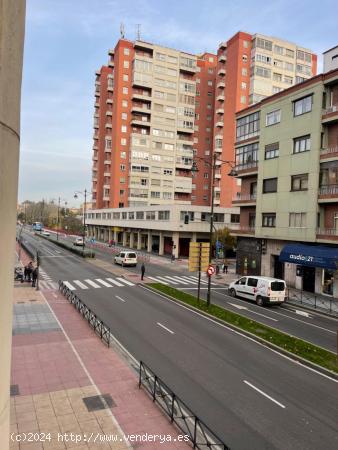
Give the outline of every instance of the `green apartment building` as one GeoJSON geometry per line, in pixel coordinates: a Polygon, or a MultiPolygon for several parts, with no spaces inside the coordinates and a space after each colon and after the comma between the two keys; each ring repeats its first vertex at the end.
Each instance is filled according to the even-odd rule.
{"type": "Polygon", "coordinates": [[[233,205],[240,206],[240,227],[236,234],[238,238],[237,253],[237,273],[271,276],[285,279],[288,286],[312,292],[338,297],[338,89],[338,70],[334,70],[321,74],[265,99],[259,103],[237,113],[236,118],[236,140],[235,145],[236,169],[241,185],[240,195],[233,199],[233,205]]]}

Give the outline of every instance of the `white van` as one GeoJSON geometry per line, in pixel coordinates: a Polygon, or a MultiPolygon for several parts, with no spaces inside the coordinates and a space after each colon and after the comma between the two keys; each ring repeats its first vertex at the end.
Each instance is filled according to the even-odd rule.
{"type": "Polygon", "coordinates": [[[119,264],[122,266],[136,266],[137,264],[137,256],[135,252],[121,251],[123,252],[118,253],[114,258],[114,262],[115,264],[119,264]]]}
{"type": "Polygon", "coordinates": [[[236,296],[246,298],[255,301],[257,305],[262,306],[265,304],[280,304],[285,302],[286,294],[286,286],[284,280],[267,277],[257,276],[245,276],[229,284],[229,292],[231,296],[236,297],[236,296]]]}
{"type": "Polygon", "coordinates": [[[75,241],[73,243],[74,246],[83,246],[84,240],[83,242],[83,237],[76,237],[75,241]]]}

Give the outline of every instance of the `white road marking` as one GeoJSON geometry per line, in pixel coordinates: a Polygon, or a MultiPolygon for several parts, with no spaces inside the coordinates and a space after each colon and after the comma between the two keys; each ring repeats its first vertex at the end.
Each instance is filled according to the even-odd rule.
{"type": "Polygon", "coordinates": [[[196,285],[196,281],[192,280],[185,279],[184,277],[176,276],[171,277],[175,279],[176,279],[181,283],[186,283],[196,285]]]}
{"type": "Polygon", "coordinates": [[[239,305],[228,302],[228,304],[238,309],[243,310],[247,310],[248,308],[244,306],[239,305]]]}
{"type": "Polygon", "coordinates": [[[125,300],[119,296],[115,295],[116,298],[123,302],[125,302],[125,300]]]}
{"type": "Polygon", "coordinates": [[[172,334],[176,334],[174,332],[162,324],[158,322],[157,321],[157,325],[161,327],[167,331],[172,334]]]}
{"type": "Polygon", "coordinates": [[[102,284],[103,286],[108,287],[112,287],[111,284],[110,284],[107,282],[101,279],[98,279],[94,280],[102,284]]]}
{"type": "Polygon", "coordinates": [[[124,285],[118,282],[114,279],[111,278],[107,278],[108,281],[114,284],[119,287],[123,286],[124,285]]]}
{"type": "MultiPolygon", "coordinates": [[[[192,276],[190,277],[188,277],[196,281],[198,281],[198,277],[192,276]]],[[[206,280],[205,282],[201,277],[201,283],[204,284],[208,284],[206,280]]]]}
{"type": "Polygon", "coordinates": [[[189,283],[185,281],[178,280],[175,278],[171,276],[166,276],[164,277],[173,283],[171,284],[183,284],[188,285],[189,283]]]}
{"type": "Polygon", "coordinates": [[[119,278],[118,276],[117,281],[118,279],[121,283],[125,283],[125,284],[130,286],[134,286],[134,283],[132,283],[124,278],[119,278]]]}
{"type": "Polygon", "coordinates": [[[300,310],[296,310],[298,309],[295,310],[296,314],[307,317],[307,318],[311,318],[312,320],[312,316],[310,316],[310,314],[304,311],[300,310]]]}
{"type": "Polygon", "coordinates": [[[80,288],[84,289],[88,289],[88,287],[80,281],[78,280],[73,280],[73,283],[78,285],[80,288]]]}
{"type": "Polygon", "coordinates": [[[71,290],[75,290],[76,289],[72,284],[67,281],[63,281],[63,284],[71,290]]]}
{"type": "Polygon", "coordinates": [[[93,281],[89,279],[85,279],[87,280],[83,280],[90,285],[95,288],[99,288],[102,287],[93,281]]]}
{"type": "MultiPolygon", "coordinates": [[[[182,290],[198,290],[198,287],[182,287],[182,290]]],[[[229,288],[212,288],[211,286],[211,290],[226,290],[229,288]]],[[[200,290],[208,290],[208,287],[200,287],[200,290]]]]}
{"type": "Polygon", "coordinates": [[[243,380],[245,384],[246,384],[264,396],[285,410],[286,406],[276,400],[267,394],[250,383],[248,381],[244,380],[243,380]]]}
{"type": "Polygon", "coordinates": [[[228,302],[228,304],[232,306],[241,310],[246,310],[250,313],[252,313],[266,318],[272,321],[278,322],[278,320],[271,317],[258,312],[252,310],[244,306],[235,304],[228,302]]]}
{"type": "Polygon", "coordinates": [[[305,369],[310,371],[335,383],[338,383],[338,380],[327,375],[311,367],[307,366],[296,360],[286,355],[279,352],[279,351],[266,346],[266,344],[259,342],[253,338],[246,335],[237,330],[231,328],[225,324],[222,324],[213,319],[202,314],[197,311],[192,310],[192,309],[171,299],[142,285],[141,288],[164,299],[165,300],[175,304],[178,307],[180,307],[200,317],[213,323],[218,326],[222,327],[228,331],[240,336],[245,339],[249,340],[256,345],[260,346],[274,353],[280,357],[285,359],[294,364],[302,367],[305,369]]]}
{"type": "Polygon", "coordinates": [[[161,282],[160,283],[168,285],[169,284],[168,281],[163,281],[166,280],[162,277],[158,277],[156,278],[154,277],[148,276],[147,278],[151,279],[157,282],[161,282]],[[162,278],[164,279],[161,279],[162,278]]]}

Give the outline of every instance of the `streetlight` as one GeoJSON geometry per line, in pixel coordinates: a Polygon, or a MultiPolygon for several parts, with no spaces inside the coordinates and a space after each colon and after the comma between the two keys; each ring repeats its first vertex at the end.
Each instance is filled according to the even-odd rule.
{"type": "MultiPolygon", "coordinates": [[[[209,266],[212,261],[212,239],[214,224],[214,199],[215,187],[214,178],[216,166],[216,162],[221,162],[220,166],[224,165],[228,165],[231,169],[228,175],[231,176],[235,176],[238,174],[235,170],[235,161],[222,160],[218,158],[218,155],[215,151],[212,158],[212,164],[209,159],[205,158],[196,156],[194,161],[193,160],[192,172],[198,172],[198,168],[195,160],[202,160],[203,161],[211,166],[211,207],[210,220],[209,239],[210,243],[209,252],[209,266]]],[[[211,277],[209,274],[208,278],[207,301],[207,306],[210,307],[211,293],[211,277]]]]}
{"type": "MultiPolygon", "coordinates": [[[[61,201],[65,202],[65,206],[67,206],[67,200],[59,196],[58,199],[57,217],[57,227],[56,236],[57,242],[59,239],[59,232],[60,214],[60,205],[61,201]]],[[[54,204],[54,200],[56,199],[52,199],[51,203],[54,204]]]]}
{"type": "Polygon", "coordinates": [[[76,199],[78,198],[78,194],[84,195],[84,200],[83,217],[83,252],[85,249],[85,244],[86,226],[86,222],[85,224],[86,216],[86,203],[87,193],[87,189],[83,190],[85,191],[76,191],[74,195],[75,200],[76,199]]]}

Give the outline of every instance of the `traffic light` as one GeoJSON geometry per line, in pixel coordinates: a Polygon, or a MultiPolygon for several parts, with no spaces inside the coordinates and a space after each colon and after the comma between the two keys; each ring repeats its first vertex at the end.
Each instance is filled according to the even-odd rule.
{"type": "Polygon", "coordinates": [[[184,217],[184,224],[187,224],[185,225],[189,224],[189,216],[187,213],[184,217]]]}

